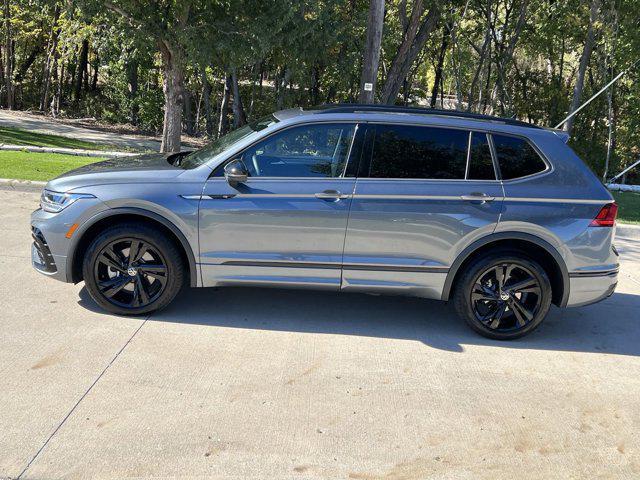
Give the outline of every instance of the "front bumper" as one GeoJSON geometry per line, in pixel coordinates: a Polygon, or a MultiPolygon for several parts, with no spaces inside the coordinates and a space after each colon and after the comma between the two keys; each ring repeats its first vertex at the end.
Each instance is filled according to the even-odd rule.
{"type": "Polygon", "coordinates": [[[41,209],[36,210],[31,214],[32,246],[32,265],[35,270],[52,278],[65,282],[72,282],[68,261],[72,256],[73,245],[77,244],[75,234],[70,238],[66,237],[67,231],[76,223],[81,226],[93,216],[108,208],[99,199],[84,199],[76,202],[60,212],[56,213],[48,213],[41,209]]]}
{"type": "Polygon", "coordinates": [[[567,304],[568,307],[575,307],[582,306],[598,302],[607,298],[613,294],[617,285],[618,277],[618,269],[610,271],[586,274],[570,274],[570,289],[569,298],[567,304]]]}

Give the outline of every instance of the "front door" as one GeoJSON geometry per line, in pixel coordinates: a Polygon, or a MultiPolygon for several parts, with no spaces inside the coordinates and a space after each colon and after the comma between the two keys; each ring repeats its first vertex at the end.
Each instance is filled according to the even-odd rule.
{"type": "Polygon", "coordinates": [[[376,125],[370,127],[367,137],[374,137],[373,142],[368,141],[352,202],[344,252],[343,289],[399,293],[439,299],[449,268],[461,250],[475,239],[493,232],[499,219],[503,196],[502,186],[497,180],[486,133],[427,126],[401,125],[376,125]]]}
{"type": "Polygon", "coordinates": [[[207,181],[200,204],[200,260],[204,286],[265,284],[340,289],[342,253],[348,216],[355,180],[346,173],[350,155],[356,155],[352,151],[357,129],[354,123],[317,123],[290,127],[276,132],[248,148],[234,158],[242,161],[249,172],[248,181],[230,186],[223,174],[223,166],[219,167],[207,181]]]}

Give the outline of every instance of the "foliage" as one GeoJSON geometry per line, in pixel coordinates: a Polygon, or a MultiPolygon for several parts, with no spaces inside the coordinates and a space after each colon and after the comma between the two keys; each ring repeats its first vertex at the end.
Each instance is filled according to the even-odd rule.
{"type": "MultiPolygon", "coordinates": [[[[89,116],[116,123],[129,122],[146,131],[161,132],[166,101],[162,88],[166,75],[159,42],[166,41],[175,47],[184,79],[183,131],[198,135],[216,135],[219,120],[234,120],[234,110],[223,101],[237,100],[233,92],[225,94],[225,80],[234,72],[241,102],[234,104],[251,121],[278,108],[307,107],[327,102],[357,101],[369,0],[159,0],[151,3],[138,0],[12,0],[9,7],[14,61],[12,76],[17,109],[38,109],[64,116],[89,116]],[[82,65],[83,42],[88,42],[88,64],[82,65]],[[50,84],[46,105],[41,105],[46,82],[50,84]],[[76,96],[78,77],[82,88],[76,96]]],[[[515,117],[553,128],[568,114],[590,18],[590,2],[598,1],[594,49],[589,59],[581,101],[587,100],[614,76],[640,58],[640,29],[637,0],[553,0],[387,0],[378,84],[378,96],[406,32],[406,18],[416,4],[423,7],[421,22],[435,6],[441,11],[438,23],[407,73],[396,103],[453,108],[515,117]]],[[[609,136],[609,122],[613,122],[609,175],[614,174],[640,157],[640,63],[614,85],[610,111],[606,93],[599,97],[577,115],[570,145],[601,176],[604,172],[609,136]]],[[[5,79],[1,79],[0,102],[6,99],[5,79]]],[[[2,58],[6,57],[7,45],[2,45],[2,58]]]]}

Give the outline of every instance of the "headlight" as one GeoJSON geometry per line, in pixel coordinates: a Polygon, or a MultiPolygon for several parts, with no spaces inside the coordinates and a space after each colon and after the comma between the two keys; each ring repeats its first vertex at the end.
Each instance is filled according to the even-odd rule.
{"type": "Polygon", "coordinates": [[[78,200],[85,198],[96,198],[95,195],[78,193],[61,193],[48,190],[42,190],[40,205],[45,212],[56,213],[61,211],[78,200]]]}

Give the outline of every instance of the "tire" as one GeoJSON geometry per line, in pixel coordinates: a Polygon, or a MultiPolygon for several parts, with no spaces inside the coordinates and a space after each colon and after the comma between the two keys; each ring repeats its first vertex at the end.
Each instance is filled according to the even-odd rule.
{"type": "Polygon", "coordinates": [[[509,340],[522,337],[534,331],[543,321],[549,310],[552,297],[552,288],[547,274],[539,263],[521,251],[493,251],[475,259],[465,267],[455,286],[453,301],[457,314],[464,319],[471,328],[481,335],[495,340],[509,340]]]}
{"type": "Polygon", "coordinates": [[[108,312],[120,315],[141,315],[162,309],[172,301],[185,283],[185,264],[182,256],[176,245],[162,231],[151,226],[129,223],[123,223],[109,227],[95,238],[88,247],[83,263],[83,275],[88,292],[98,305],[108,312]]]}

